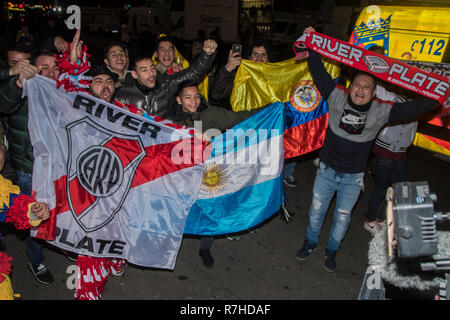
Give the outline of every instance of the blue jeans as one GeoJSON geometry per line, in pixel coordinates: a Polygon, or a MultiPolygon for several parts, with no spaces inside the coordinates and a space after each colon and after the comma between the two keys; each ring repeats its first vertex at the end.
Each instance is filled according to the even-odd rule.
{"type": "MultiPolygon", "coordinates": [[[[43,249],[41,244],[34,238],[33,238],[28,235],[26,242],[26,252],[30,263],[34,265],[38,265],[44,262],[43,249]]],[[[31,196],[32,190],[32,175],[21,171],[16,171],[17,176],[18,180],[18,184],[20,188],[22,193],[31,196]]]]}
{"type": "Polygon", "coordinates": [[[332,225],[328,240],[327,249],[331,251],[338,251],[341,243],[346,234],[351,218],[351,213],[355,204],[364,185],[364,172],[354,174],[337,172],[320,161],[315,180],[313,190],[313,199],[308,213],[309,217],[309,222],[306,233],[306,240],[312,245],[317,245],[318,240],[324,219],[328,211],[329,205],[336,191],[337,195],[336,207],[334,212],[332,225]]]}
{"type": "Polygon", "coordinates": [[[385,197],[387,188],[394,183],[405,181],[406,179],[407,159],[399,160],[390,160],[376,155],[373,161],[372,169],[374,177],[374,188],[369,203],[367,218],[368,222],[374,221],[379,217],[381,221],[386,219],[384,210],[381,211],[377,217],[380,204],[385,197]]]}
{"type": "Polygon", "coordinates": [[[291,177],[289,176],[294,176],[295,170],[295,169],[297,162],[289,162],[284,164],[284,177],[285,179],[291,177]]]}

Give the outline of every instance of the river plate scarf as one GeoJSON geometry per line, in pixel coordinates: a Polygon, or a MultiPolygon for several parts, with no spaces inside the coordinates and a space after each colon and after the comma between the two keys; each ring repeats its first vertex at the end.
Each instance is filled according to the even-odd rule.
{"type": "Polygon", "coordinates": [[[343,41],[316,32],[312,32],[308,34],[304,34],[294,42],[294,51],[298,60],[308,57],[308,48],[326,57],[354,68],[368,73],[378,78],[430,98],[437,101],[445,108],[445,102],[449,95],[449,84],[447,78],[430,72],[425,71],[395,59],[355,46],[343,41]]]}

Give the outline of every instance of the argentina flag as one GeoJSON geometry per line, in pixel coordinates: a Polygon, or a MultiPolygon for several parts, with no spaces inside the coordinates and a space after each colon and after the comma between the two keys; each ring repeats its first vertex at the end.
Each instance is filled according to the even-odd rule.
{"type": "Polygon", "coordinates": [[[284,122],[284,105],[280,102],[276,102],[225,132],[212,140],[213,150],[206,164],[198,197],[188,214],[184,233],[199,235],[218,235],[239,232],[253,227],[263,222],[279,211],[284,201],[283,176],[284,149],[283,144],[284,122]]]}

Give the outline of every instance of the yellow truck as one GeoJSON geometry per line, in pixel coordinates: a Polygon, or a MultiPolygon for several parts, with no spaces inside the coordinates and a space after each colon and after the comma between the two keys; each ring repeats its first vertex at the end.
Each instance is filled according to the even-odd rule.
{"type": "MultiPolygon", "coordinates": [[[[368,49],[375,45],[384,47],[386,55],[397,59],[404,60],[416,66],[445,76],[450,77],[450,47],[449,43],[450,29],[450,7],[423,7],[401,6],[379,6],[373,5],[364,8],[357,19],[350,38],[349,43],[368,49]]],[[[446,156],[450,156],[450,114],[437,116],[420,126],[414,141],[414,145],[425,148],[446,156]]]]}

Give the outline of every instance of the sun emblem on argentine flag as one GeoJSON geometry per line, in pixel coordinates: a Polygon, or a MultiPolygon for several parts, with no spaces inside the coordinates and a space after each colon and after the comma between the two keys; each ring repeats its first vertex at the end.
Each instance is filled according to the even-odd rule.
{"type": "Polygon", "coordinates": [[[201,190],[207,193],[212,194],[217,194],[223,190],[228,179],[226,175],[226,169],[224,165],[218,164],[212,163],[214,164],[208,164],[206,169],[203,175],[201,187],[201,190]]]}

